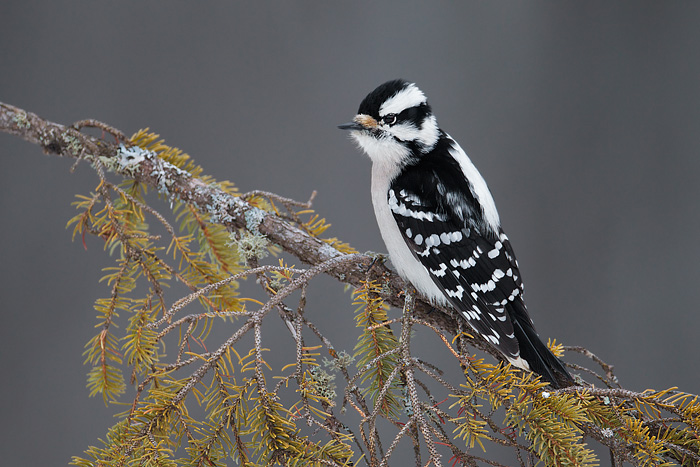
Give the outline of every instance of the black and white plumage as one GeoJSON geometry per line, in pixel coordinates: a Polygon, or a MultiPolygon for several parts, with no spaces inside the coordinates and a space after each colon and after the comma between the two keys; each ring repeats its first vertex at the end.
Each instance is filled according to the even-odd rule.
{"type": "Polygon", "coordinates": [[[552,354],[538,337],[523,301],[523,286],[518,267],[510,242],[502,229],[494,201],[484,180],[459,144],[440,129],[424,94],[415,84],[402,80],[393,80],[380,85],[363,100],[352,122],[338,127],[350,131],[353,138],[372,161],[371,195],[377,222],[391,259],[399,274],[434,304],[454,307],[477,333],[497,349],[515,366],[538,373],[555,387],[570,386],[574,381],[559,359],[552,354]]]}

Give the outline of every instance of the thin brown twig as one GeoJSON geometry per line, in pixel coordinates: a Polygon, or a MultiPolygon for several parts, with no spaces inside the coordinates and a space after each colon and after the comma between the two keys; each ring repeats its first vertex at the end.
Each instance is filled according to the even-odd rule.
{"type": "Polygon", "coordinates": [[[124,133],[108,124],[102,122],[94,119],[85,119],[74,122],[71,126],[77,130],[88,127],[97,128],[112,135],[119,142],[129,143],[129,140],[124,133]]]}

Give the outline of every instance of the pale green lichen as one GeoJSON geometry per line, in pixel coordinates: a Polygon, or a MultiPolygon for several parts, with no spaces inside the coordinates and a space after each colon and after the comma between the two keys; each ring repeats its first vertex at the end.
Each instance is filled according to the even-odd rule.
{"type": "Polygon", "coordinates": [[[338,353],[336,358],[332,359],[328,359],[324,358],[323,361],[324,367],[331,368],[335,371],[339,371],[352,365],[355,360],[353,356],[343,350],[338,353]]]}
{"type": "Polygon", "coordinates": [[[412,417],[414,413],[412,402],[410,397],[408,393],[408,390],[406,386],[402,386],[401,389],[402,397],[402,401],[404,408],[404,412],[408,417],[412,417]]]}
{"type": "Polygon", "coordinates": [[[287,285],[289,281],[285,276],[278,271],[273,271],[273,278],[269,284],[270,288],[277,292],[287,285]]]}
{"type": "Polygon", "coordinates": [[[246,221],[246,227],[248,231],[254,234],[260,234],[258,228],[260,224],[264,219],[266,215],[265,211],[262,210],[256,207],[254,207],[245,212],[244,216],[246,221]]]}
{"type": "Polygon", "coordinates": [[[154,164],[154,167],[151,173],[156,179],[157,190],[161,194],[170,196],[174,195],[170,192],[170,188],[174,183],[173,178],[169,177],[162,162],[158,164],[154,164]]]}
{"type": "Polygon", "coordinates": [[[230,240],[227,245],[236,248],[238,253],[239,257],[246,260],[255,258],[259,260],[265,257],[269,254],[269,241],[264,236],[252,234],[248,232],[242,231],[237,234],[232,232],[230,235],[230,240]]]}
{"type": "Polygon", "coordinates": [[[319,253],[324,256],[329,257],[334,257],[339,255],[339,253],[337,249],[336,249],[332,246],[325,243],[319,247],[319,253]]]}
{"type": "Polygon", "coordinates": [[[83,159],[90,163],[94,167],[96,163],[99,163],[101,167],[109,171],[113,172],[117,172],[117,165],[115,159],[111,157],[100,156],[96,156],[89,154],[87,154],[82,156],[83,159]]]}
{"type": "Polygon", "coordinates": [[[219,223],[225,225],[233,223],[233,218],[228,212],[231,206],[231,198],[227,195],[214,192],[211,196],[211,203],[206,205],[205,208],[210,215],[210,221],[214,223],[219,223]]]}
{"type": "Polygon", "coordinates": [[[77,156],[81,154],[83,147],[79,139],[73,136],[68,133],[64,133],[60,136],[65,144],[66,144],[67,148],[72,155],[77,156]]]}
{"type": "Polygon", "coordinates": [[[15,124],[21,129],[27,129],[31,127],[31,125],[29,121],[25,112],[21,111],[14,115],[12,119],[15,124]]]}
{"type": "Polygon", "coordinates": [[[379,292],[382,295],[387,296],[391,294],[391,290],[390,283],[387,281],[383,281],[385,282],[382,282],[380,287],[379,292]]]}
{"type": "Polygon", "coordinates": [[[308,370],[311,377],[309,381],[312,391],[317,395],[324,398],[333,406],[335,406],[334,400],[337,396],[335,383],[333,383],[335,376],[318,367],[312,367],[308,370]]]}
{"type": "MultiPolygon", "coordinates": [[[[139,164],[145,160],[150,158],[155,157],[153,152],[141,148],[137,146],[129,147],[120,144],[115,157],[98,156],[95,158],[106,170],[125,174],[132,177],[136,174],[140,166],[139,164]]],[[[92,161],[93,156],[84,156],[85,160],[92,161]]]]}
{"type": "Polygon", "coordinates": [[[121,143],[117,152],[117,157],[115,161],[117,169],[121,172],[133,176],[141,163],[145,160],[157,157],[153,152],[139,147],[137,146],[127,147],[122,144],[121,143]]]}

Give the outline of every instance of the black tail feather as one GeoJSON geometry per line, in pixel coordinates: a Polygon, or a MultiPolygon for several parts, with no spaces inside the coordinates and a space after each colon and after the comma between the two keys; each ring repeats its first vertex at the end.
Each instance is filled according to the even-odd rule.
{"type": "Polygon", "coordinates": [[[544,381],[548,382],[556,389],[562,388],[574,385],[573,378],[563,364],[547,347],[541,340],[537,334],[528,317],[525,315],[526,323],[522,317],[516,315],[513,321],[514,331],[520,347],[520,356],[527,361],[532,371],[540,375],[544,381]]]}

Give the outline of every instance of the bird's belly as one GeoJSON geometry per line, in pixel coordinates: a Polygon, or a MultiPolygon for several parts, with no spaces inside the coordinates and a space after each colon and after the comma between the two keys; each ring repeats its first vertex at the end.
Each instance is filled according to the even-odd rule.
{"type": "Polygon", "coordinates": [[[435,304],[442,305],[447,305],[447,301],[444,295],[432,279],[428,271],[416,258],[406,243],[402,234],[399,229],[388,204],[388,196],[389,182],[384,180],[373,173],[372,201],[378,225],[391,260],[399,275],[413,285],[418,292],[435,304]]]}

